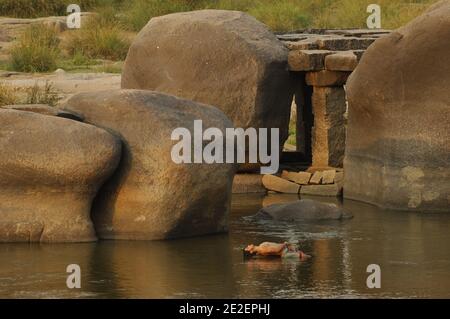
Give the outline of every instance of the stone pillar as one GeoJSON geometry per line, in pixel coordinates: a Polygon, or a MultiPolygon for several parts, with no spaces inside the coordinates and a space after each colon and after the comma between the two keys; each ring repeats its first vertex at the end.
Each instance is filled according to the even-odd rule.
{"type": "Polygon", "coordinates": [[[296,104],[302,107],[303,112],[297,112],[297,141],[298,149],[308,155],[312,154],[312,165],[317,168],[332,167],[338,168],[343,166],[343,162],[346,134],[345,122],[346,102],[344,87],[348,77],[358,64],[365,50],[377,39],[389,33],[389,30],[379,30],[350,29],[346,30],[322,30],[321,34],[302,33],[279,35],[278,37],[290,51],[288,58],[289,71],[299,77],[304,77],[296,91],[296,104]],[[311,109],[313,114],[313,120],[311,116],[311,109]]]}
{"type": "Polygon", "coordinates": [[[344,87],[323,87],[315,86],[313,89],[312,103],[314,118],[314,124],[312,132],[312,158],[313,166],[318,167],[324,167],[328,166],[335,167],[342,167],[344,155],[346,132],[344,115],[346,111],[346,101],[344,87]]]}

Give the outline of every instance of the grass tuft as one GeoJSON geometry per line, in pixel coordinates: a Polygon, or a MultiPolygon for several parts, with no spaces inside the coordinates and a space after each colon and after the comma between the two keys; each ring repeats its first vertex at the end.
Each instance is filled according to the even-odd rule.
{"type": "Polygon", "coordinates": [[[46,104],[50,106],[55,106],[60,99],[60,97],[58,93],[55,89],[52,83],[46,80],[44,87],[39,86],[37,81],[34,86],[28,89],[25,100],[25,104],[46,104]]]}
{"type": "Polygon", "coordinates": [[[124,60],[127,54],[131,42],[124,32],[124,29],[120,22],[115,17],[111,10],[104,10],[99,14],[91,18],[83,24],[81,29],[77,30],[71,30],[65,42],[64,47],[70,56],[78,56],[82,55],[89,59],[93,59],[97,58],[113,60],[124,60]]]}
{"type": "Polygon", "coordinates": [[[59,40],[56,31],[43,25],[33,25],[26,29],[18,41],[11,50],[10,65],[13,70],[24,72],[47,72],[55,70],[59,53],[59,40]]]}
{"type": "Polygon", "coordinates": [[[56,90],[51,82],[46,81],[45,86],[40,86],[37,81],[32,87],[25,89],[14,88],[9,85],[4,83],[0,83],[0,106],[8,105],[27,104],[46,104],[51,106],[55,106],[58,102],[60,100],[60,96],[56,90]]]}
{"type": "Polygon", "coordinates": [[[0,83],[0,106],[17,104],[18,100],[18,98],[16,90],[10,86],[6,84],[2,83],[0,83]]]}

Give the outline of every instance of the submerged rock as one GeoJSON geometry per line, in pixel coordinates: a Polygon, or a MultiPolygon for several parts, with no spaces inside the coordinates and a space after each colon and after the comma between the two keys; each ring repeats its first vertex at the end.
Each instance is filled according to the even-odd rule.
{"type": "Polygon", "coordinates": [[[104,130],[94,126],[62,118],[14,110],[0,110],[0,242],[83,242],[96,240],[94,228],[90,218],[92,200],[103,183],[114,171],[119,161],[121,148],[120,140],[104,130]]]}
{"type": "Polygon", "coordinates": [[[172,147],[179,142],[171,140],[172,131],[177,128],[185,128],[193,133],[194,120],[203,120],[203,127],[215,127],[223,132],[232,125],[228,118],[217,108],[172,96],[145,90],[109,90],[90,93],[81,93],[74,96],[67,102],[66,108],[83,114],[86,122],[102,127],[119,136],[123,141],[122,159],[118,170],[103,188],[95,202],[92,217],[99,237],[109,239],[156,240],[208,234],[226,231],[231,201],[231,191],[233,176],[236,168],[234,164],[208,164],[204,163],[192,164],[176,164],[171,157],[172,147]]]}
{"type": "Polygon", "coordinates": [[[304,199],[287,203],[275,204],[262,208],[255,216],[256,218],[265,219],[272,219],[282,221],[291,221],[314,220],[335,220],[352,218],[352,214],[343,210],[335,204],[321,202],[309,199],[304,199]]]}
{"type": "Polygon", "coordinates": [[[377,40],[366,52],[347,84],[348,108],[348,127],[344,167],[345,171],[344,197],[374,204],[378,206],[393,209],[429,212],[438,211],[448,212],[450,208],[450,65],[450,1],[440,1],[432,6],[429,10],[405,26],[377,40]]]}

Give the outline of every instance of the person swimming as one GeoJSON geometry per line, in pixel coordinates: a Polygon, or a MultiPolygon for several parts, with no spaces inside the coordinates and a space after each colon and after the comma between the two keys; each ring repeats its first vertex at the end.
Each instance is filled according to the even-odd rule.
{"type": "Polygon", "coordinates": [[[259,245],[250,244],[243,250],[245,258],[256,257],[268,257],[291,258],[298,258],[301,260],[305,260],[311,257],[298,249],[294,244],[286,243],[288,242],[282,243],[263,242],[259,245]]]}

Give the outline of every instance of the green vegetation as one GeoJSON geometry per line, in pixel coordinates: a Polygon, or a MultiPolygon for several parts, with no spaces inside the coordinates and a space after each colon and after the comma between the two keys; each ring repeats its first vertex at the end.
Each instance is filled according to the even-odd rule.
{"type": "Polygon", "coordinates": [[[124,29],[120,21],[115,19],[113,8],[105,9],[98,12],[98,15],[89,18],[79,30],[71,30],[65,41],[64,48],[70,56],[82,55],[86,58],[92,59],[97,58],[113,60],[121,60],[125,59],[131,41],[124,33],[124,29]]]}
{"type": "Polygon", "coordinates": [[[97,72],[108,73],[114,73],[118,74],[122,73],[122,64],[103,63],[103,64],[97,67],[95,67],[95,71],[97,72]]]}
{"type": "Polygon", "coordinates": [[[195,10],[197,8],[196,1],[179,1],[155,0],[151,1],[145,0],[134,0],[136,1],[131,1],[123,7],[125,10],[124,14],[121,19],[129,30],[135,31],[139,31],[152,17],[159,16],[171,13],[178,12],[195,10]]]}
{"type": "MultiPolygon", "coordinates": [[[[59,67],[70,70],[103,69],[107,71],[120,72],[120,68],[113,64],[105,64],[98,60],[124,61],[133,36],[153,17],[175,12],[205,9],[217,9],[238,10],[247,12],[270,27],[274,31],[284,32],[308,28],[365,28],[368,15],[366,8],[374,0],[127,0],[76,0],[83,11],[95,11],[96,15],[83,19],[81,30],[67,30],[61,34],[44,27],[33,27],[26,31],[12,50],[8,68],[19,71],[30,72],[50,72],[59,67]]],[[[18,17],[36,17],[54,15],[66,15],[66,6],[74,1],[71,0],[0,0],[0,15],[18,17]]],[[[375,2],[382,7],[382,28],[393,29],[405,24],[420,14],[431,4],[438,0],[379,0],[375,2]]]]}
{"type": "MultiPolygon", "coordinates": [[[[76,0],[83,11],[98,11],[106,8],[115,12],[114,19],[121,21],[128,30],[138,31],[153,17],[175,12],[196,10],[208,8],[213,9],[222,9],[246,11],[265,23],[275,31],[287,31],[304,28],[357,28],[364,27],[367,15],[366,10],[368,4],[374,3],[374,0],[128,0],[76,0]]],[[[66,9],[71,0],[0,0],[0,15],[18,17],[34,17],[54,15],[66,15],[66,9]]],[[[397,28],[421,13],[429,5],[437,0],[379,0],[375,2],[382,7],[382,24],[384,28],[397,28]]]]}
{"type": "Polygon", "coordinates": [[[56,70],[56,63],[59,53],[59,39],[56,32],[54,30],[43,25],[37,25],[35,26],[31,26],[24,31],[19,40],[10,52],[11,56],[11,68],[18,71],[27,72],[44,72],[56,70]]]}
{"type": "Polygon", "coordinates": [[[66,15],[67,6],[72,3],[76,3],[86,10],[91,9],[95,6],[103,2],[105,3],[110,1],[86,0],[79,0],[75,1],[71,0],[0,0],[0,16],[6,16],[22,18],[30,18],[50,16],[57,16],[66,15]]]}
{"type": "Polygon", "coordinates": [[[289,126],[289,135],[287,141],[286,139],[286,144],[295,146],[297,144],[296,139],[296,118],[295,116],[291,116],[289,126]]]}
{"type": "Polygon", "coordinates": [[[366,28],[366,19],[369,14],[366,11],[367,6],[373,2],[381,6],[381,19],[382,27],[386,29],[395,29],[407,23],[414,18],[422,13],[426,8],[438,0],[378,0],[374,2],[373,0],[349,0],[327,1],[316,1],[312,3],[328,2],[330,3],[325,11],[319,6],[315,6],[314,10],[316,14],[313,22],[312,27],[325,28],[366,28]]]}
{"type": "Polygon", "coordinates": [[[97,65],[99,62],[96,61],[87,57],[79,50],[73,50],[71,58],[70,56],[65,59],[61,60],[58,64],[58,67],[63,69],[67,71],[71,71],[84,70],[88,69],[92,66],[97,65]]]}

